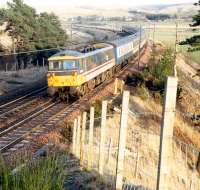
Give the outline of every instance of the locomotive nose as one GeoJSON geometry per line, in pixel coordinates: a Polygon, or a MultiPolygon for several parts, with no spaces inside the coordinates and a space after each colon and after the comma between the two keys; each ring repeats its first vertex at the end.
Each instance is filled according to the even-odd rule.
{"type": "Polygon", "coordinates": [[[53,73],[47,73],[47,77],[50,78],[56,75],[53,73]]]}

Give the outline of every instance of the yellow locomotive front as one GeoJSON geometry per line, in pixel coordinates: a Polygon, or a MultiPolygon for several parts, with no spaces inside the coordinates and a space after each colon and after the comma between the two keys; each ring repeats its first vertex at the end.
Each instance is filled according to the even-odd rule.
{"type": "Polygon", "coordinates": [[[74,86],[78,86],[85,82],[83,76],[79,74],[80,69],[79,65],[80,65],[81,60],[76,58],[77,57],[72,57],[66,56],[62,57],[58,56],[59,57],[53,57],[49,59],[49,71],[47,76],[48,80],[48,86],[51,87],[55,87],[74,86]]]}
{"type": "MultiPolygon", "coordinates": [[[[69,92],[72,88],[70,90],[70,87],[76,87],[81,86],[84,82],[85,84],[85,79],[83,75],[79,74],[81,73],[81,63],[82,59],[77,56],[68,56],[64,54],[59,54],[49,58],[49,70],[47,76],[48,87],[48,91],[49,95],[54,96],[63,96],[61,97],[67,96],[69,92]]],[[[69,52],[66,53],[70,54],[69,52]]]]}

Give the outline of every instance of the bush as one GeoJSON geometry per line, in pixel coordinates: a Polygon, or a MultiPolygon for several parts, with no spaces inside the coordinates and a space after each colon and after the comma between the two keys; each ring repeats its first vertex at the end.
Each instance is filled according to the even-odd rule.
{"type": "MultiPolygon", "coordinates": [[[[97,100],[97,101],[93,103],[93,106],[95,110],[95,118],[97,118],[101,117],[102,107],[102,101],[97,100]]],[[[107,114],[109,115],[113,114],[113,105],[112,104],[108,104],[107,109],[107,114]]]]}
{"type": "Polygon", "coordinates": [[[143,85],[142,86],[138,86],[136,89],[136,95],[138,96],[143,100],[147,100],[149,97],[149,92],[147,88],[143,85]]]}
{"type": "Polygon", "coordinates": [[[150,96],[148,90],[152,91],[153,93],[153,97],[154,97],[158,100],[162,100],[163,94],[165,87],[165,81],[167,76],[172,76],[174,73],[174,68],[175,62],[174,55],[171,49],[167,49],[159,53],[153,52],[153,54],[149,62],[149,64],[148,68],[145,68],[142,72],[131,75],[128,76],[126,82],[133,86],[137,87],[136,91],[137,95],[141,97],[142,99],[146,99],[150,96]],[[154,95],[156,92],[156,98],[154,95]],[[160,95],[157,94],[159,93],[160,95]]]}
{"type": "Polygon", "coordinates": [[[63,176],[64,162],[63,157],[59,156],[60,157],[51,156],[51,157],[34,160],[29,162],[17,172],[14,174],[12,174],[12,170],[5,163],[1,157],[0,161],[0,190],[59,190],[63,189],[63,180],[64,180],[63,176]]]}
{"type": "Polygon", "coordinates": [[[148,69],[144,70],[141,75],[144,77],[145,83],[149,85],[146,85],[149,89],[154,91],[158,91],[162,94],[164,90],[166,77],[168,76],[172,76],[174,73],[174,68],[175,62],[173,53],[171,49],[167,49],[160,55],[158,55],[154,54],[151,59],[149,65],[148,69]]]}
{"type": "Polygon", "coordinates": [[[166,49],[158,60],[154,59],[151,59],[155,61],[152,63],[151,64],[149,69],[150,71],[150,73],[154,79],[155,80],[157,80],[161,82],[164,82],[167,76],[171,76],[173,75],[175,62],[173,53],[171,49],[166,49]]]}

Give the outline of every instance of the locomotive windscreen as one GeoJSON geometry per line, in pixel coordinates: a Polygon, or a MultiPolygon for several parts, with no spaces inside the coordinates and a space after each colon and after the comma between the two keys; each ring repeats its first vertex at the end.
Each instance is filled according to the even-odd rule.
{"type": "Polygon", "coordinates": [[[79,68],[79,61],[77,60],[64,60],[62,61],[53,61],[49,63],[49,69],[50,71],[54,71],[69,70],[78,70],[79,68]]]}

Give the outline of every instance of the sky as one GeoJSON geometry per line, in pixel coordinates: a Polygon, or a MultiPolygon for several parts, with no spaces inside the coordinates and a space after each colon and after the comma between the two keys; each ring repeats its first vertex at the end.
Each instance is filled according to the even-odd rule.
{"type": "MultiPolygon", "coordinates": [[[[116,7],[120,8],[125,7],[132,7],[140,5],[162,4],[169,4],[188,3],[192,2],[191,3],[195,2],[195,0],[24,0],[25,2],[26,3],[37,8],[46,7],[44,6],[53,7],[64,7],[62,6],[69,7],[86,6],[101,7],[116,7]]],[[[0,0],[0,5],[5,5],[7,0],[0,0]]]]}

